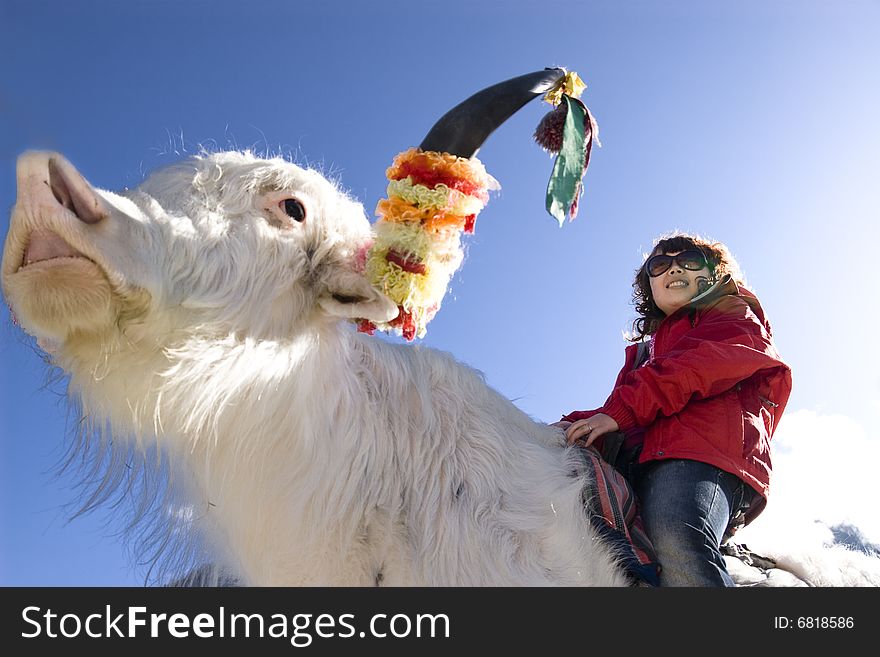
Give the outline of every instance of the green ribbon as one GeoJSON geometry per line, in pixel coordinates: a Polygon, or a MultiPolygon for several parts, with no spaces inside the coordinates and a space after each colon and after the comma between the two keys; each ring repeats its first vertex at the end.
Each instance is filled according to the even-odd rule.
{"type": "Polygon", "coordinates": [[[587,151],[585,141],[585,119],[586,113],[583,105],[578,102],[572,102],[568,95],[563,95],[563,100],[567,106],[567,112],[563,128],[562,146],[557,156],[547,189],[546,204],[547,211],[557,220],[561,228],[580,191],[581,182],[586,166],[587,151]]]}

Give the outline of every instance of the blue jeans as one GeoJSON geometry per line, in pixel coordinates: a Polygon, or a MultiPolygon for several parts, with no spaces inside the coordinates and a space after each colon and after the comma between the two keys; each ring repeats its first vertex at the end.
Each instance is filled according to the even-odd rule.
{"type": "Polygon", "coordinates": [[[687,586],[691,587],[734,586],[719,548],[730,521],[739,510],[747,506],[752,497],[753,490],[736,476],[702,462],[680,459],[671,459],[644,464],[635,484],[645,529],[654,546],[661,566],[660,586],[687,586]]]}

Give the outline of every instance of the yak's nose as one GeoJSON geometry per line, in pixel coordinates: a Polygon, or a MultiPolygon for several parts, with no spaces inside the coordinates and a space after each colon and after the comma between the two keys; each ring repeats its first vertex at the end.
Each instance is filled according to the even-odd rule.
{"type": "Polygon", "coordinates": [[[110,216],[107,206],[80,173],[60,154],[52,152],[29,151],[19,157],[17,163],[17,197],[10,221],[10,232],[4,252],[4,267],[14,272],[27,265],[51,259],[83,255],[68,240],[77,225],[96,226],[110,216]],[[11,255],[20,251],[21,258],[11,255]]]}

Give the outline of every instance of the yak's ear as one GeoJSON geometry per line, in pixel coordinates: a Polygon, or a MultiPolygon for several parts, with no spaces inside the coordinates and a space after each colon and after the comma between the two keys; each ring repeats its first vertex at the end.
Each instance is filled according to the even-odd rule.
{"type": "Polygon", "coordinates": [[[332,316],[351,319],[365,319],[378,323],[388,322],[396,317],[398,313],[398,307],[391,299],[377,290],[361,275],[352,271],[337,270],[318,300],[323,310],[332,316]]]}

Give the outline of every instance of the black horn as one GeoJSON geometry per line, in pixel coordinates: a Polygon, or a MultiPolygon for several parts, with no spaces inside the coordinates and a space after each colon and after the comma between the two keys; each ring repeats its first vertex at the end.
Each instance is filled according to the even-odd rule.
{"type": "Polygon", "coordinates": [[[516,77],[483,89],[465,100],[441,117],[431,129],[420,145],[421,150],[448,153],[466,158],[473,157],[492,132],[534,97],[546,93],[567,74],[563,68],[548,68],[543,70],[516,77]]]}

